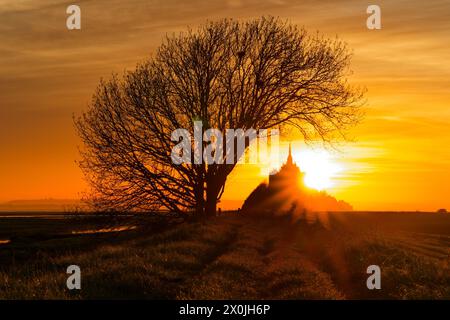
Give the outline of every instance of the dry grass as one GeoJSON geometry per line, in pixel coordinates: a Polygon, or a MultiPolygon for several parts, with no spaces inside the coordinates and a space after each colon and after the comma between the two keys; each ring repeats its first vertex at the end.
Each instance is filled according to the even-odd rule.
{"type": "Polygon", "coordinates": [[[8,234],[7,229],[0,229],[1,238],[13,239],[10,243],[0,245],[0,299],[218,299],[350,299],[359,298],[416,299],[421,298],[450,299],[450,276],[449,259],[450,217],[444,216],[408,214],[337,214],[317,215],[293,223],[289,221],[226,216],[202,223],[188,223],[158,230],[143,228],[108,234],[72,234],[67,222],[50,221],[46,229],[44,225],[37,226],[34,233],[28,228],[22,228],[24,233],[8,234]],[[66,267],[72,264],[79,265],[82,271],[82,289],[73,291],[66,289],[66,267]],[[368,290],[366,286],[366,268],[373,264],[380,265],[382,273],[382,290],[368,290]]]}

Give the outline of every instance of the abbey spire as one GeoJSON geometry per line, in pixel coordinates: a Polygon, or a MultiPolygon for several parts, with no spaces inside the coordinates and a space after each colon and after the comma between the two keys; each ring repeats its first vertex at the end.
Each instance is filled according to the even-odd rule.
{"type": "Polygon", "coordinates": [[[286,165],[293,165],[293,160],[292,156],[291,143],[289,143],[289,152],[287,160],[286,165]]]}

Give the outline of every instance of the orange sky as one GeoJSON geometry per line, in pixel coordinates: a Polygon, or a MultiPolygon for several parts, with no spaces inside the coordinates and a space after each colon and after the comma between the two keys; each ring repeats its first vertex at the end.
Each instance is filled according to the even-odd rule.
{"type": "MultiPolygon", "coordinates": [[[[188,1],[160,0],[106,1],[0,0],[0,200],[54,198],[76,198],[85,187],[80,171],[76,165],[78,141],[73,128],[72,115],[85,109],[100,77],[107,77],[113,72],[129,70],[152,53],[166,33],[184,30],[187,25],[194,27],[208,20],[224,17],[253,18],[269,14],[288,19],[313,31],[318,30],[330,37],[337,35],[354,50],[352,83],[365,85],[368,89],[365,121],[351,131],[354,142],[340,145],[339,152],[332,152],[333,161],[342,169],[334,179],[335,184],[328,192],[351,203],[358,210],[435,210],[441,207],[450,208],[450,98],[450,2],[442,0],[420,1],[375,1],[382,7],[382,31],[369,31],[365,26],[367,1],[314,1],[282,0],[229,1],[199,0],[188,1]],[[73,3],[79,4],[82,12],[82,31],[68,31],[65,26],[66,7],[73,3]]],[[[242,199],[264,178],[259,168],[237,168],[230,178],[223,202],[242,199]]],[[[294,151],[306,147],[302,144],[294,142],[294,151]]]]}

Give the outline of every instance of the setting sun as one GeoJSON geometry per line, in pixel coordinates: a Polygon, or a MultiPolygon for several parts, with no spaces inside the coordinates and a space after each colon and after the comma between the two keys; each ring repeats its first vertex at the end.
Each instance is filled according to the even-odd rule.
{"type": "Polygon", "coordinates": [[[338,164],[334,162],[330,153],[323,149],[304,149],[298,152],[293,152],[293,159],[305,174],[304,182],[309,187],[318,190],[323,190],[334,186],[334,179],[341,170],[341,168],[338,164]]]}
{"type": "MultiPolygon", "coordinates": [[[[343,165],[333,153],[325,149],[318,147],[308,147],[298,141],[295,141],[292,146],[292,152],[293,160],[305,174],[304,178],[304,182],[307,187],[320,191],[327,190],[336,186],[336,181],[338,177],[343,175],[343,165]]],[[[281,166],[285,163],[288,151],[287,146],[284,146],[285,151],[281,153],[276,152],[271,152],[269,157],[264,159],[263,163],[269,164],[267,165],[261,165],[261,171],[260,175],[266,176],[279,170],[281,166]]]]}

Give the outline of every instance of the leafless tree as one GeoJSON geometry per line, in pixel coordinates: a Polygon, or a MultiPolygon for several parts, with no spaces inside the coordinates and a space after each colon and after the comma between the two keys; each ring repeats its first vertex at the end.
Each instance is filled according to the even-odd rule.
{"type": "Polygon", "coordinates": [[[171,149],[177,142],[170,141],[172,131],[181,127],[192,131],[194,119],[202,121],[203,129],[216,128],[225,133],[225,129],[259,129],[279,128],[286,125],[300,130],[306,140],[319,137],[326,141],[331,141],[359,120],[364,90],[348,85],[350,54],[346,44],[336,39],[330,40],[273,17],[265,17],[248,22],[240,22],[228,19],[208,23],[197,30],[166,37],[153,58],[137,66],[136,70],[100,83],[87,112],[75,119],[75,125],[84,144],[80,165],[92,187],[91,198],[99,209],[113,208],[119,210],[166,210],[179,213],[190,212],[199,216],[215,215],[217,202],[223,193],[227,177],[236,164],[173,164],[171,158],[171,149]]]}

